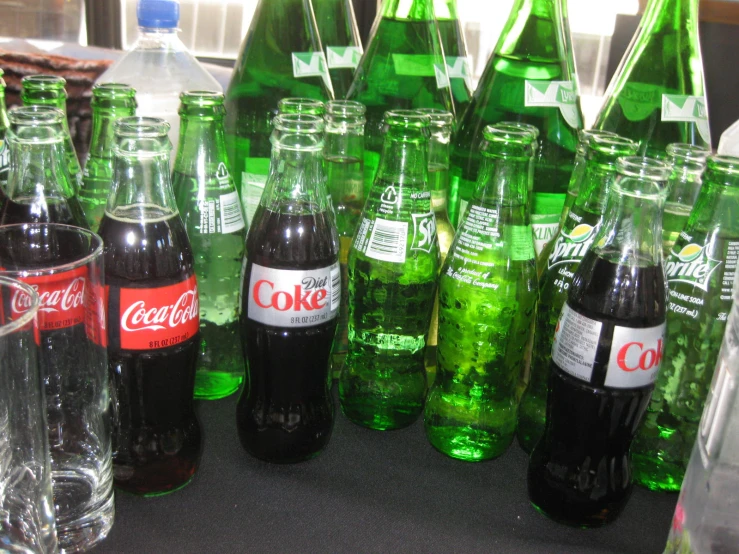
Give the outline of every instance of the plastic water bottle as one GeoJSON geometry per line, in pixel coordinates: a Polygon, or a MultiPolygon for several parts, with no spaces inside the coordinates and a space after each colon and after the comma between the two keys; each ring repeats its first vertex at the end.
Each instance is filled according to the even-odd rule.
{"type": "Polygon", "coordinates": [[[180,40],[177,33],[180,6],[178,0],[138,0],[137,11],[139,35],[131,50],[112,66],[98,79],[97,83],[123,83],[135,88],[138,106],[137,114],[141,116],[159,117],[165,119],[170,125],[169,138],[173,145],[173,151],[177,152],[179,133],[179,96],[181,92],[193,90],[222,92],[222,87],[200,64],[180,40]]]}
{"type": "Polygon", "coordinates": [[[734,304],[730,314],[711,388],[700,423],[699,431],[682,487],[664,554],[696,554],[737,552],[739,541],[739,290],[737,278],[734,283],[734,304]]]}

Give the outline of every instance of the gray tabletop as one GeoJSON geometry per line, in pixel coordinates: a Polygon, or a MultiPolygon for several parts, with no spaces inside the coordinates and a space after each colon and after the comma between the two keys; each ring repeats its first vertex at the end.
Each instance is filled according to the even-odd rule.
{"type": "Polygon", "coordinates": [[[561,526],[538,514],[528,502],[526,488],[526,455],[515,442],[502,458],[485,463],[463,463],[440,454],[427,443],[421,421],[406,429],[389,432],[370,431],[351,424],[338,411],[332,439],[326,450],[314,460],[294,465],[273,465],[253,459],[242,450],[235,430],[235,397],[198,404],[205,440],[201,468],[186,488],[163,497],[141,498],[121,493],[116,496],[116,522],[109,536],[94,553],[145,552],[409,552],[642,553],[657,554],[663,551],[677,495],[656,493],[636,488],[621,518],[606,528],[583,530],[561,526]]]}

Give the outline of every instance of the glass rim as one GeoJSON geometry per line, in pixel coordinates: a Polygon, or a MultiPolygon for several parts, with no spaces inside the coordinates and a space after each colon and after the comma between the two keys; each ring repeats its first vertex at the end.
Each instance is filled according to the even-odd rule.
{"type": "Polygon", "coordinates": [[[179,97],[181,102],[191,104],[201,105],[222,104],[225,100],[225,96],[222,92],[211,90],[189,90],[181,92],[179,97]]]}
{"type": "Polygon", "coordinates": [[[48,89],[52,89],[61,87],[63,88],[67,82],[64,77],[50,74],[39,74],[33,75],[26,76],[21,79],[21,84],[22,86],[29,83],[40,86],[41,88],[48,89]]]}
{"type": "Polygon", "coordinates": [[[707,167],[713,169],[717,168],[723,171],[729,172],[733,174],[739,175],[739,157],[725,154],[716,154],[708,157],[707,162],[707,167]]]}
{"type": "Polygon", "coordinates": [[[325,104],[327,116],[352,117],[364,117],[366,113],[366,106],[360,102],[351,100],[332,100],[325,104]]]}
{"type": "Polygon", "coordinates": [[[36,318],[40,307],[40,299],[37,292],[31,286],[16,279],[0,274],[0,287],[4,286],[18,290],[21,290],[31,298],[32,304],[30,308],[19,317],[9,322],[0,325],[0,337],[4,337],[13,333],[24,327],[36,318]]]}
{"type": "Polygon", "coordinates": [[[578,132],[578,142],[585,142],[590,140],[595,137],[608,137],[621,136],[614,132],[596,129],[580,129],[578,132]]]}
{"type": "Polygon", "coordinates": [[[617,167],[619,172],[628,177],[633,177],[655,181],[666,181],[670,177],[671,171],[670,165],[663,161],[656,158],[636,156],[622,156],[617,161],[617,167]]]}
{"type": "Polygon", "coordinates": [[[455,120],[454,115],[449,111],[436,108],[419,108],[414,111],[430,116],[430,125],[444,127],[453,125],[455,120]]]}
{"type": "Polygon", "coordinates": [[[51,265],[41,268],[17,269],[4,269],[0,270],[0,276],[4,275],[9,276],[19,276],[23,277],[52,275],[69,271],[74,270],[87,265],[94,259],[102,256],[104,248],[103,240],[99,235],[89,230],[75,226],[57,223],[20,223],[0,226],[0,234],[20,231],[23,232],[28,229],[36,229],[53,228],[58,230],[67,231],[90,238],[92,251],[73,261],[61,264],[51,265]]]}
{"type": "Polygon", "coordinates": [[[605,154],[618,155],[621,157],[634,157],[638,150],[638,143],[628,138],[609,132],[611,134],[605,135],[596,134],[588,137],[588,148],[589,150],[605,154]]]}
{"type": "Polygon", "coordinates": [[[711,150],[704,147],[687,143],[672,143],[667,145],[666,150],[668,156],[681,159],[688,163],[694,163],[705,164],[708,158],[711,154],[711,150]]]}
{"type": "Polygon", "coordinates": [[[324,132],[325,125],[323,117],[305,113],[289,113],[287,114],[279,114],[274,118],[273,123],[276,130],[281,132],[317,134],[324,132]]]}
{"type": "Polygon", "coordinates": [[[57,124],[61,124],[65,116],[62,110],[50,105],[17,105],[10,108],[7,112],[11,124],[21,124],[27,126],[41,126],[57,124]],[[32,118],[31,114],[36,116],[32,118]]]}
{"type": "Polygon", "coordinates": [[[114,134],[121,137],[137,139],[148,138],[162,138],[167,136],[170,129],[170,124],[163,119],[154,117],[136,116],[131,116],[118,119],[114,124],[114,134]]]}
{"type": "Polygon", "coordinates": [[[107,82],[105,83],[96,83],[92,88],[92,100],[99,96],[108,97],[119,95],[125,96],[134,95],[136,92],[134,88],[128,84],[116,82],[107,82]]]}
{"type": "MultiPolygon", "coordinates": [[[[539,136],[533,133],[532,130],[524,127],[520,124],[514,124],[510,122],[501,122],[491,125],[487,125],[483,130],[483,136],[486,140],[498,143],[503,142],[513,142],[519,145],[526,146],[534,144],[539,136]]],[[[529,127],[534,127],[527,124],[523,124],[529,127]]]]}
{"type": "Polygon", "coordinates": [[[402,126],[406,128],[416,128],[421,129],[428,128],[432,122],[428,115],[421,113],[417,110],[407,109],[400,109],[386,111],[383,117],[383,124],[391,126],[402,126]]]}

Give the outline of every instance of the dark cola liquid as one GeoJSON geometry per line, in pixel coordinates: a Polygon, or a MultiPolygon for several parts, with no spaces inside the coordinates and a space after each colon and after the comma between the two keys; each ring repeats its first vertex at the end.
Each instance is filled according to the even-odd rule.
{"type": "Polygon", "coordinates": [[[45,202],[40,202],[35,198],[19,198],[12,200],[2,193],[2,208],[0,208],[0,224],[29,223],[59,223],[77,226],[87,229],[89,228],[82,208],[76,196],[67,199],[53,198],[47,198],[45,202]]]}
{"type": "Polygon", "coordinates": [[[247,262],[242,293],[243,302],[240,323],[242,343],[247,361],[247,383],[237,404],[237,427],[242,446],[257,458],[276,463],[291,463],[311,458],[318,454],[329,441],[334,421],[334,407],[327,384],[328,366],[337,319],[309,327],[292,328],[274,327],[248,319],[249,285],[253,264],[279,269],[302,270],[323,268],[337,262],[338,247],[327,212],[313,215],[295,215],[273,212],[259,206],[247,239],[247,262]]]}
{"type": "Polygon", "coordinates": [[[153,209],[146,224],[113,218],[106,212],[99,229],[105,245],[105,277],[109,292],[108,332],[109,336],[108,361],[116,396],[117,420],[114,430],[114,482],[118,488],[135,494],[154,495],[170,492],[187,484],[197,469],[201,454],[201,432],[194,408],[194,388],[195,366],[199,342],[198,334],[172,347],[147,350],[123,350],[120,346],[120,288],[157,288],[182,282],[194,274],[193,257],[185,230],[179,216],[164,218],[153,209]]]}
{"type": "MultiPolygon", "coordinates": [[[[548,396],[545,435],[531,453],[528,474],[528,487],[530,499],[536,508],[555,520],[575,526],[592,527],[607,523],[619,516],[632,490],[629,448],[651,397],[653,385],[630,389],[608,388],[587,383],[569,375],[552,362],[548,396]]],[[[603,383],[611,351],[611,341],[615,326],[642,328],[658,326],[665,321],[665,284],[662,266],[631,268],[614,264],[589,252],[583,260],[573,283],[568,302],[570,308],[589,318],[603,322],[591,383],[603,383]]]]}

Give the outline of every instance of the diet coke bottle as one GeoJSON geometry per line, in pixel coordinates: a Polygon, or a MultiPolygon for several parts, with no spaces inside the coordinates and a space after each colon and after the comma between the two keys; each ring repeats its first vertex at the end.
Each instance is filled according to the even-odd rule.
{"type": "Polygon", "coordinates": [[[528,471],[529,497],[536,508],[554,520],[581,527],[599,526],[614,520],[623,509],[632,489],[629,448],[649,402],[664,351],[666,287],[662,261],[662,211],[667,191],[664,185],[671,171],[666,164],[649,158],[625,157],[617,161],[619,176],[609,192],[603,222],[577,270],[554,332],[544,435],[532,451],[528,471]]]}
{"type": "Polygon", "coordinates": [[[273,154],[267,183],[247,237],[240,324],[242,343],[247,361],[247,384],[237,404],[237,427],[242,446],[257,458],[276,463],[298,462],[315,456],[327,445],[333,427],[334,410],[327,382],[329,358],[338,317],[341,294],[341,279],[338,261],[339,241],[327,194],[322,156],[324,124],[322,119],[311,115],[286,114],[275,117],[275,130],[272,136],[273,154]]]}
{"type": "Polygon", "coordinates": [[[105,275],[108,292],[109,365],[116,389],[118,418],[115,436],[114,479],[117,487],[128,492],[144,495],[158,495],[178,489],[188,483],[197,469],[201,452],[201,432],[193,409],[195,367],[199,345],[199,304],[192,250],[176,206],[169,173],[169,124],[160,119],[128,117],[115,122],[114,175],[110,196],[99,230],[105,245],[105,275]]]}

